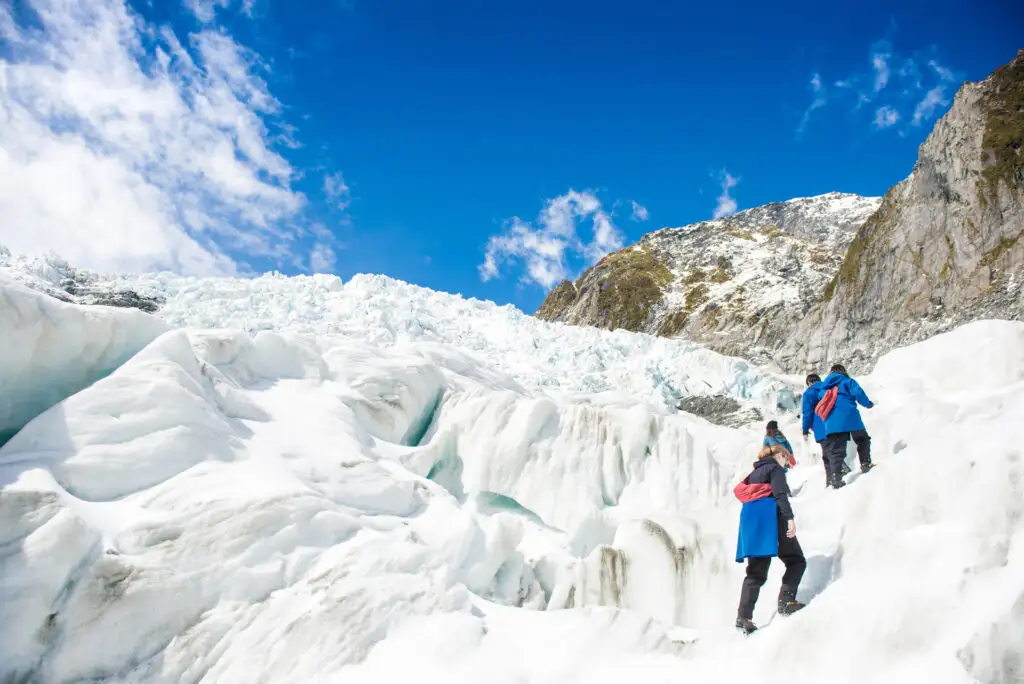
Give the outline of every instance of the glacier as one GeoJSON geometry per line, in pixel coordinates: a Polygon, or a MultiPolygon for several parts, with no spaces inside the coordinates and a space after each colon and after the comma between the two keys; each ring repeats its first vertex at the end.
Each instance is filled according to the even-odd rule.
{"type": "Polygon", "coordinates": [[[0,682],[378,682],[409,678],[444,682],[723,681],[742,677],[769,682],[1013,682],[1024,669],[1024,473],[1016,433],[1024,412],[1024,323],[983,320],[886,355],[862,382],[878,407],[865,413],[879,467],[842,490],[825,490],[817,446],[799,441],[798,381],[686,342],[543,323],[511,308],[434,292],[378,276],[227,279],[193,279],[164,274],[112,277],[110,282],[166,301],[158,315],[57,302],[8,278],[0,280],[0,322],[11,332],[0,367],[9,425],[20,428],[0,450],[0,682]],[[775,562],[754,619],[766,628],[746,639],[732,629],[743,566],[733,561],[739,505],[730,492],[757,454],[762,426],[727,428],[673,409],[677,397],[708,387],[776,416],[796,447],[799,464],[790,473],[799,538],[809,559],[799,598],[809,607],[789,618],[771,616],[781,568],[775,562]]]}

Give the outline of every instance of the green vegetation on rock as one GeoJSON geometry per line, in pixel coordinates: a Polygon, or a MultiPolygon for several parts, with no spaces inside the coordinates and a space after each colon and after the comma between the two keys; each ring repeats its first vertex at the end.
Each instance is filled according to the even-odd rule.
{"type": "Polygon", "coordinates": [[[663,337],[673,337],[682,332],[685,328],[689,318],[689,313],[685,311],[677,311],[666,316],[657,329],[656,334],[663,337]]]}
{"type": "Polygon", "coordinates": [[[879,207],[858,230],[848,249],[838,272],[826,286],[822,296],[826,302],[832,299],[840,282],[855,287],[861,271],[861,261],[878,241],[887,237],[900,212],[894,190],[899,186],[894,186],[885,195],[879,207]]]}
{"type": "Polygon", "coordinates": [[[979,198],[983,200],[987,197],[994,199],[997,195],[1000,182],[1012,187],[1024,184],[1024,48],[1014,60],[994,71],[986,84],[982,97],[982,102],[986,116],[985,130],[982,143],[986,166],[982,173],[982,179],[979,183],[979,198]]]}
{"type": "Polygon", "coordinates": [[[990,267],[996,264],[1003,255],[1021,242],[1024,237],[1024,230],[1021,230],[1016,237],[1002,237],[994,248],[985,253],[982,257],[980,263],[985,266],[990,267]]]}
{"type": "Polygon", "coordinates": [[[701,268],[693,268],[683,281],[687,285],[694,284],[705,280],[706,274],[701,268]]]}
{"type": "Polygon", "coordinates": [[[548,294],[543,302],[534,315],[542,320],[553,321],[558,320],[561,315],[577,301],[577,291],[573,283],[567,280],[564,280],[548,294]]]}
{"type": "Polygon", "coordinates": [[[599,289],[597,296],[597,309],[603,326],[610,330],[621,328],[632,331],[642,330],[650,315],[651,309],[662,299],[665,287],[673,281],[673,273],[647,248],[633,248],[611,253],[591,269],[597,272],[598,277],[589,279],[596,282],[599,289]]]}
{"type": "Polygon", "coordinates": [[[731,236],[746,240],[752,241],[756,240],[754,236],[749,230],[739,229],[730,229],[725,232],[731,236]]]}
{"type": "Polygon", "coordinates": [[[719,284],[729,281],[731,277],[726,270],[721,268],[717,268],[716,270],[711,273],[709,280],[714,283],[719,284]]]}
{"type": "Polygon", "coordinates": [[[691,312],[708,300],[709,287],[706,284],[700,284],[689,290],[686,296],[685,308],[691,312]]]}

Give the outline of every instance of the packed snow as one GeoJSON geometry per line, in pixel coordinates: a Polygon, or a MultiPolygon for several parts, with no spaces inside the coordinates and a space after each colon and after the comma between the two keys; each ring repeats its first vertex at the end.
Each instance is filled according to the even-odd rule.
{"type": "Polygon", "coordinates": [[[865,414],[879,468],[840,491],[826,490],[816,445],[800,442],[795,389],[785,379],[687,343],[541,323],[505,307],[447,296],[377,277],[189,281],[160,273],[129,281],[167,299],[159,318],[58,302],[3,280],[0,303],[20,301],[5,355],[26,360],[24,366],[3,365],[3,388],[35,367],[77,369],[79,344],[132,357],[111,372],[104,367],[58,388],[51,373],[41,385],[70,395],[30,421],[0,451],[0,682],[375,682],[408,679],[452,682],[751,681],[774,682],[1011,682],[1019,678],[1024,656],[1024,468],[1016,438],[1024,408],[1024,323],[981,321],[886,356],[862,383],[878,406],[865,414]],[[730,489],[748,470],[760,443],[760,426],[732,430],[671,409],[672,400],[701,382],[772,411],[797,447],[799,464],[790,473],[799,537],[810,562],[798,597],[810,605],[792,617],[771,617],[781,568],[775,563],[754,617],[764,630],[746,639],[732,629],[743,566],[734,562],[738,509],[730,489]],[[118,319],[87,328],[91,315],[118,319]],[[135,336],[110,331],[125,323],[135,336]],[[54,336],[65,323],[75,335],[54,336]]]}

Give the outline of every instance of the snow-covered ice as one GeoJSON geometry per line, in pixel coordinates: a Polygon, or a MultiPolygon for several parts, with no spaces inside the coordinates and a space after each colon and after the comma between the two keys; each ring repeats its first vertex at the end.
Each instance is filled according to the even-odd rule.
{"type": "Polygon", "coordinates": [[[112,371],[168,328],[160,321],[139,311],[99,307],[78,307],[47,297],[42,297],[12,280],[6,273],[0,272],[0,386],[0,445],[35,415],[112,371]]]}
{"type": "MultiPolygon", "coordinates": [[[[77,682],[375,682],[408,679],[453,682],[731,681],[796,682],[1011,682],[1020,677],[1024,647],[1024,475],[1017,433],[1024,410],[1024,323],[982,321],[886,356],[862,383],[879,405],[865,414],[879,467],[841,491],[825,490],[816,451],[801,443],[794,413],[778,414],[801,462],[791,473],[799,537],[810,562],[799,596],[810,606],[746,639],[731,630],[743,568],[733,560],[738,506],[730,490],[758,451],[760,429],[728,429],[668,408],[674,396],[702,382],[770,410],[795,398],[785,379],[686,343],[545,324],[506,307],[445,296],[378,277],[201,281],[158,274],[129,281],[168,298],[162,321],[135,312],[88,330],[79,320],[111,312],[55,302],[9,282],[0,282],[0,296],[20,298],[18,327],[77,325],[79,344],[116,348],[124,363],[62,387],[69,397],[35,417],[0,450],[0,681],[77,682]]],[[[38,349],[44,335],[16,337],[3,353],[54,368],[75,368],[76,348],[38,349]]],[[[771,614],[781,569],[776,562],[754,619],[765,623],[771,614]]],[[[8,363],[0,379],[19,378],[8,363]]]]}

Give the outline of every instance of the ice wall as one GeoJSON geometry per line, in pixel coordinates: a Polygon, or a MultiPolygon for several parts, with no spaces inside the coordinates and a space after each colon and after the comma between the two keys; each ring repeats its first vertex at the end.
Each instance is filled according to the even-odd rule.
{"type": "Polygon", "coordinates": [[[78,307],[38,294],[0,273],[0,377],[0,446],[27,422],[46,409],[108,374],[168,328],[165,323],[142,312],[104,307],[78,307]]]}

